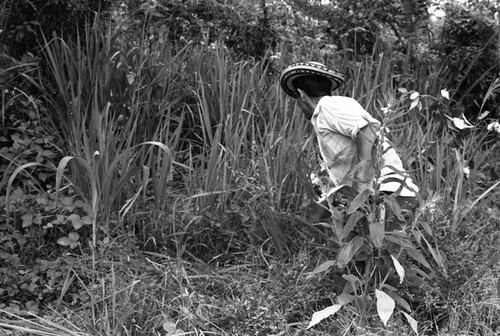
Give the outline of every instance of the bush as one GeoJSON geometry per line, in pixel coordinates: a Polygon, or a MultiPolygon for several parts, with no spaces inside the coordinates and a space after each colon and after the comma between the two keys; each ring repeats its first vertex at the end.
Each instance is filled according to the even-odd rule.
{"type": "Polygon", "coordinates": [[[83,31],[85,24],[92,21],[98,13],[105,13],[110,7],[113,2],[112,0],[51,0],[47,1],[39,0],[5,0],[0,8],[0,23],[3,23],[0,44],[0,49],[15,58],[19,59],[28,52],[36,56],[39,52],[40,46],[44,45],[44,40],[43,36],[58,36],[63,37],[68,40],[75,40],[76,36],[83,31]]]}
{"type": "MultiPolygon", "coordinates": [[[[462,110],[468,118],[473,119],[477,117],[490,83],[494,80],[500,71],[498,59],[498,38],[497,25],[488,17],[493,17],[494,13],[488,9],[478,10],[450,2],[445,5],[446,17],[440,39],[435,44],[431,46],[431,50],[436,50],[439,56],[442,69],[442,77],[449,81],[444,85],[448,88],[453,88],[452,97],[456,102],[455,106],[462,110]]],[[[494,99],[487,102],[486,109],[493,111],[493,116],[498,115],[499,111],[494,99]]]]}
{"type": "Polygon", "coordinates": [[[261,59],[267,55],[268,51],[276,47],[278,37],[270,23],[265,1],[251,1],[247,2],[233,1],[226,2],[202,0],[198,1],[160,0],[160,1],[143,3],[139,1],[130,1],[120,20],[120,25],[125,29],[132,27],[135,32],[139,31],[149,36],[152,40],[161,41],[166,39],[184,44],[189,42],[216,43],[222,41],[233,52],[235,57],[245,59],[251,57],[261,59]]]}

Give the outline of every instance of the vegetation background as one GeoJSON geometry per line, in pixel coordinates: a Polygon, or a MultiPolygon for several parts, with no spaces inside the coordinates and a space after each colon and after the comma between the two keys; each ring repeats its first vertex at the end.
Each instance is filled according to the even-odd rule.
{"type": "MultiPolygon", "coordinates": [[[[0,169],[0,335],[316,335],[497,335],[500,331],[500,234],[499,183],[500,166],[498,89],[500,45],[497,2],[484,0],[466,1],[378,0],[373,1],[241,0],[48,0],[4,0],[0,5],[0,84],[1,100],[0,169]],[[290,63],[305,60],[319,61],[347,73],[347,81],[339,93],[356,98],[368,111],[385,123],[385,130],[421,189],[419,211],[398,236],[377,229],[378,205],[363,213],[363,194],[347,211],[345,219],[333,218],[334,225],[313,225],[309,217],[317,200],[321,170],[311,130],[292,101],[277,86],[280,71],[290,63]],[[371,229],[358,233],[357,245],[341,239],[365,224],[371,229]],[[373,273],[356,273],[360,261],[373,266],[373,273]],[[387,244],[396,244],[399,253],[388,252],[387,244]]],[[[398,213],[388,197],[381,202],[398,213]]]]}

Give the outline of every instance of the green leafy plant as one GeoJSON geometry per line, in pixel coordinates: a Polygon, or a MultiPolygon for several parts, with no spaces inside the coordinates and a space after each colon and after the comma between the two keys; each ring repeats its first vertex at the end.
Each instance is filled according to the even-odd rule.
{"type": "MultiPolygon", "coordinates": [[[[419,328],[416,308],[428,296],[444,297],[449,294],[435,287],[432,282],[450,278],[443,252],[435,240],[441,227],[432,225],[438,216],[434,211],[437,194],[428,191],[435,190],[444,193],[445,201],[453,205],[448,222],[453,236],[459,235],[459,225],[468,212],[498,186],[498,181],[481,191],[474,188],[479,175],[468,166],[468,162],[482,162],[485,156],[476,157],[473,149],[486,145],[489,133],[483,120],[487,113],[478,119],[477,125],[471,125],[464,116],[454,117],[442,112],[430,111],[426,108],[428,100],[444,102],[450,98],[447,90],[441,90],[441,97],[423,96],[417,92],[400,89],[400,100],[388,99],[388,108],[381,109],[384,123],[380,136],[388,136],[411,149],[414,145],[405,142],[403,138],[416,138],[418,153],[425,154],[425,147],[434,143],[439,152],[429,163],[429,156],[417,155],[420,161],[414,173],[421,188],[420,208],[414,217],[404,216],[397,201],[391,196],[378,194],[376,184],[374,194],[367,191],[351,197],[350,205],[346,208],[330,207],[332,214],[332,232],[337,247],[335,260],[327,260],[310,273],[309,277],[334,269],[344,285],[342,293],[338,297],[336,303],[314,314],[308,327],[313,327],[322,320],[338,312],[343,306],[354,305],[360,314],[360,322],[374,309],[385,325],[398,306],[413,330],[418,334],[419,328]],[[386,230],[393,217],[401,221],[401,228],[396,231],[386,230]],[[472,193],[478,197],[467,206],[467,196],[472,193]],[[454,178],[444,179],[443,175],[454,178]],[[429,224],[429,213],[432,219],[429,224]]],[[[404,162],[411,161],[403,154],[404,162]]],[[[379,155],[383,149],[378,146],[379,155]]]]}
{"type": "MultiPolygon", "coordinates": [[[[337,312],[344,306],[352,303],[360,314],[358,322],[364,325],[371,311],[375,309],[384,325],[387,325],[389,318],[393,315],[396,303],[414,331],[418,334],[417,321],[411,316],[413,300],[423,295],[418,288],[431,276],[431,266],[420,249],[423,236],[420,230],[426,228],[414,223],[411,211],[402,209],[395,196],[380,193],[378,183],[374,182],[374,192],[366,189],[355,196],[351,195],[350,201],[347,207],[333,205],[331,197],[329,205],[332,216],[331,232],[338,249],[336,258],[323,263],[310,273],[310,277],[333,268],[340,277],[343,289],[337,299],[337,303],[314,314],[308,328],[337,312]]],[[[380,166],[382,152],[387,149],[382,148],[385,131],[399,116],[387,108],[379,137],[376,159],[374,163],[376,168],[380,166]]],[[[342,186],[332,190],[342,192],[342,186]]]]}
{"type": "MultiPolygon", "coordinates": [[[[77,287],[68,282],[71,270],[76,264],[75,254],[65,256],[64,251],[79,254],[86,244],[82,244],[90,235],[89,223],[91,218],[85,217],[87,205],[79,201],[73,202],[73,198],[68,196],[62,197],[63,205],[59,206],[53,195],[47,194],[44,190],[39,190],[35,193],[29,183],[14,186],[7,186],[8,197],[4,196],[0,197],[0,205],[8,211],[0,216],[0,273],[2,273],[0,306],[13,312],[19,312],[27,310],[37,312],[50,302],[58,301],[79,304],[87,301],[87,296],[77,287]]],[[[17,170],[21,175],[24,170],[17,170]]]]}
{"type": "Polygon", "coordinates": [[[58,38],[46,43],[43,51],[47,61],[54,87],[44,87],[55,112],[47,116],[53,130],[69,144],[68,153],[57,165],[56,196],[63,183],[70,182],[82,201],[91,206],[88,215],[92,221],[92,247],[96,247],[99,227],[107,228],[111,217],[118,214],[120,208],[130,200],[136,201],[143,187],[152,179],[158,208],[164,205],[166,183],[172,162],[171,152],[167,145],[159,141],[148,141],[164,130],[162,113],[168,110],[179,98],[163,103],[146,103],[156,91],[164,89],[167,94],[175,95],[173,88],[164,86],[166,71],[162,70],[156,75],[146,72],[144,67],[151,59],[133,50],[127,54],[118,51],[117,34],[110,30],[104,31],[98,21],[86,28],[85,37],[69,44],[58,38]],[[97,224],[101,215],[103,226],[97,224]],[[59,93],[55,96],[51,95],[52,91],[59,93]]]}
{"type": "MultiPolygon", "coordinates": [[[[128,237],[124,222],[130,209],[138,203],[139,196],[148,197],[144,187],[153,181],[156,211],[165,205],[167,180],[171,171],[172,159],[169,147],[161,141],[147,141],[148,137],[155,139],[165,126],[157,124],[157,119],[148,123],[137,121],[146,117],[147,113],[138,114],[144,100],[152,92],[147,90],[129,103],[137,109],[133,119],[128,114],[124,123],[119,122],[127,112],[114,98],[130,88],[115,81],[119,76],[129,84],[118,60],[110,67],[98,60],[105,55],[112,57],[110,49],[93,49],[103,41],[96,24],[87,28],[84,46],[77,44],[70,46],[57,39],[44,48],[55,88],[33,76],[30,82],[45,93],[44,99],[37,99],[24,94],[17,95],[24,110],[8,116],[12,126],[2,138],[1,163],[6,173],[2,177],[0,188],[6,193],[1,202],[6,214],[1,216],[0,229],[3,238],[1,243],[6,252],[2,256],[2,270],[11,278],[9,267],[18,267],[17,255],[50,246],[53,254],[40,256],[42,262],[58,258],[63,251],[69,251],[82,255],[90,250],[95,268],[97,250],[108,243],[111,235],[120,230],[128,237]],[[64,148],[58,147],[62,143],[68,144],[64,148]],[[101,92],[100,85],[108,88],[101,92]],[[58,88],[60,95],[53,94],[58,88]],[[52,104],[50,111],[45,105],[52,104]],[[118,223],[114,227],[109,223],[118,223]]],[[[54,280],[52,286],[63,294],[71,292],[64,276],[54,280]]],[[[8,302],[25,288],[11,290],[5,298],[8,302]]],[[[45,278],[41,277],[31,292],[46,282],[45,278]]],[[[33,301],[38,305],[48,299],[44,296],[33,301]]],[[[28,270],[39,263],[32,260],[28,265],[28,270]]],[[[169,108],[164,103],[158,108],[169,108]]],[[[108,39],[107,48],[112,46],[108,39]]],[[[164,134],[164,141],[170,138],[164,134]]],[[[35,271],[26,271],[32,275],[35,271]]],[[[146,73],[143,80],[148,80],[146,73]]]]}

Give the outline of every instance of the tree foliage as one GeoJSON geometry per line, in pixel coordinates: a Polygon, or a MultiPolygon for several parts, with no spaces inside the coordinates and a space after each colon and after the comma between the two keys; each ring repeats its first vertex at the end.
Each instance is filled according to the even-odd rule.
{"type": "MultiPolygon", "coordinates": [[[[490,84],[500,72],[499,61],[498,26],[493,20],[495,9],[488,6],[466,7],[450,2],[445,5],[446,19],[442,28],[441,37],[431,47],[441,56],[446,67],[446,76],[450,78],[450,87],[454,89],[454,99],[467,110],[469,116],[476,115],[490,84]]],[[[495,106],[488,104],[489,109],[495,106]]]]}
{"type": "Polygon", "coordinates": [[[0,49],[6,52],[12,56],[18,58],[28,52],[35,53],[38,48],[43,44],[42,34],[48,37],[59,36],[69,39],[74,39],[77,34],[82,31],[86,21],[92,20],[97,13],[105,13],[110,7],[113,1],[109,0],[6,0],[0,7],[0,21],[2,33],[0,35],[0,49]]]}
{"type": "Polygon", "coordinates": [[[154,39],[165,38],[182,43],[206,41],[210,43],[220,40],[233,51],[236,57],[251,57],[262,58],[271,49],[275,49],[278,38],[275,31],[271,26],[266,1],[213,1],[207,0],[195,1],[161,0],[149,2],[145,2],[138,0],[130,0],[122,10],[121,24],[125,27],[148,34],[154,39]]]}

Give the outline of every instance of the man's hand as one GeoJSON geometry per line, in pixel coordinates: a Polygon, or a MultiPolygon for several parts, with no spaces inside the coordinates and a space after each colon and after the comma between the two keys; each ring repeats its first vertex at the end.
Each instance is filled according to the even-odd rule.
{"type": "Polygon", "coordinates": [[[297,102],[299,106],[302,110],[307,120],[311,120],[316,104],[314,104],[310,97],[302,90],[301,89],[297,89],[299,93],[299,97],[297,100],[297,102]]]}
{"type": "Polygon", "coordinates": [[[375,176],[375,171],[374,166],[372,160],[361,161],[360,166],[358,172],[355,179],[361,183],[371,183],[373,179],[375,176]]]}

